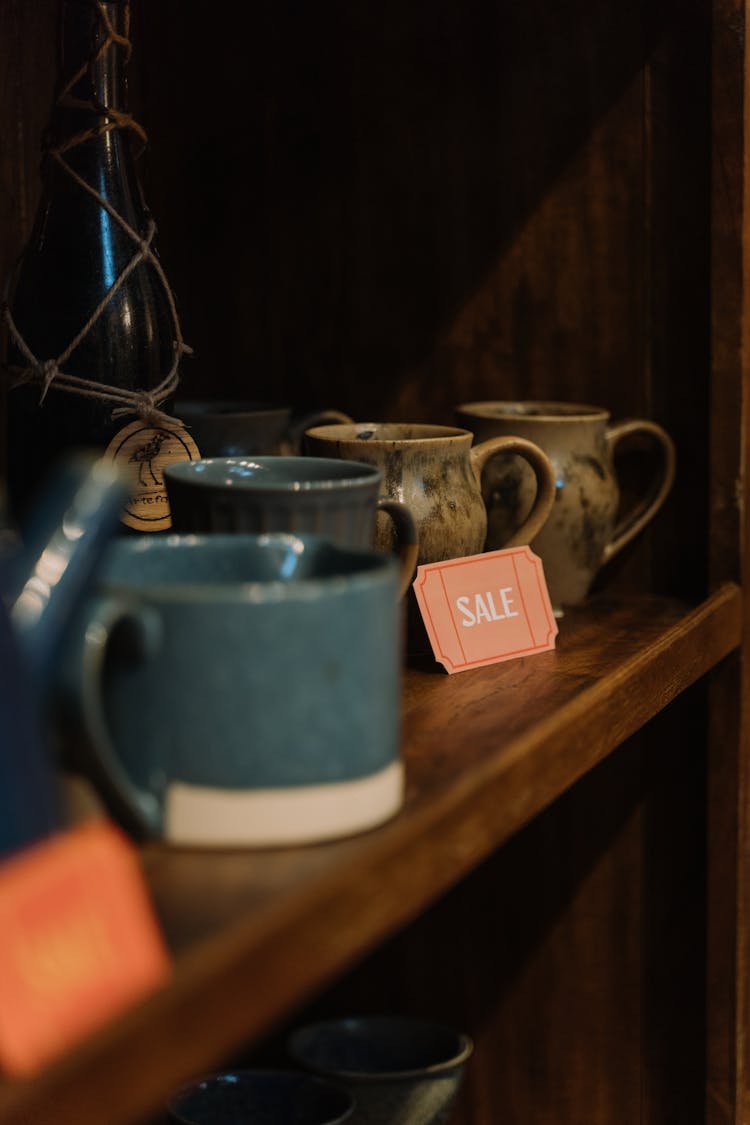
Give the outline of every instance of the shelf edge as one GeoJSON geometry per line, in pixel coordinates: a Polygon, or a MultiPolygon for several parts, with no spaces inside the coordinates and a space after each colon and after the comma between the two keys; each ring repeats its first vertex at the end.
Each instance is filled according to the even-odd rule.
{"type": "Polygon", "coordinates": [[[176,966],[171,983],[28,1082],[0,1085],[0,1125],[53,1124],[93,1125],[100,1120],[101,1104],[89,1100],[82,1076],[95,1070],[117,1078],[118,1102],[108,1107],[110,1125],[123,1125],[152,1110],[167,1089],[216,1063],[233,1049],[265,1033],[297,1005],[426,908],[599,761],[739,645],[742,625],[742,593],[738,585],[726,584],[664,632],[647,650],[624,662],[615,673],[585,689],[550,718],[540,722],[530,738],[510,744],[503,753],[435,799],[426,800],[371,838],[365,859],[357,863],[356,874],[340,867],[324,874],[291,903],[282,903],[258,920],[248,919],[187,953],[176,966]],[[573,769],[566,760],[565,745],[572,732],[590,723],[592,712],[617,711],[618,700],[634,694],[639,704],[606,726],[573,769]],[[511,774],[524,798],[514,803],[498,827],[498,800],[511,774]],[[674,674],[654,694],[653,669],[669,653],[674,674]],[[165,1052],[168,1063],[157,1068],[153,1060],[167,1034],[179,1037],[181,1049],[165,1052]],[[129,1067],[142,1081],[126,1084],[120,1067],[123,1052],[128,1052],[129,1067]],[[532,787],[518,781],[519,772],[534,771],[538,780],[532,787]],[[208,1025],[212,1026],[210,1050],[201,1040],[208,1025]],[[471,802],[471,818],[460,816],[471,802]]]}

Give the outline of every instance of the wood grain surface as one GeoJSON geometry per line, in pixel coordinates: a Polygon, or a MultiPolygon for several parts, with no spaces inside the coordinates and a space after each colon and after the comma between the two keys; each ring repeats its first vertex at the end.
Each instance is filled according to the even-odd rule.
{"type": "MultiPolygon", "coordinates": [[[[164,929],[177,958],[173,977],[168,986],[30,1083],[0,1086],[0,1122],[96,1123],[108,1086],[121,1092],[107,1119],[117,1125],[155,1108],[171,1087],[192,1073],[218,1063],[228,1052],[270,1030],[284,1015],[429,906],[665,706],[731,652],[739,639],[740,601],[738,589],[728,585],[692,612],[655,598],[603,603],[564,619],[557,651],[450,677],[439,671],[406,672],[404,740],[409,789],[404,811],[382,828],[347,841],[301,849],[213,854],[151,847],[143,853],[144,867],[164,929]]],[[[612,955],[623,954],[617,938],[612,955]]]]}
{"type": "MultiPolygon", "coordinates": [[[[733,579],[746,583],[750,577],[746,505],[742,497],[747,486],[749,405],[748,330],[750,323],[750,294],[746,283],[750,178],[748,174],[747,126],[750,95],[746,34],[747,8],[737,0],[719,0],[713,5],[711,126],[712,130],[711,263],[712,291],[711,314],[711,385],[710,571],[712,582],[733,579]]],[[[707,919],[707,1081],[706,1120],[709,1125],[735,1125],[750,1120],[750,842],[748,750],[750,746],[750,618],[744,614],[742,648],[712,682],[708,780],[708,823],[709,889],[707,919]]]]}
{"type": "MultiPolygon", "coordinates": [[[[557,398],[604,404],[615,417],[650,416],[670,430],[679,455],[676,488],[651,528],[601,573],[591,610],[566,620],[555,654],[456,676],[411,666],[404,680],[404,740],[409,786],[405,812],[377,834],[293,853],[208,856],[147,849],[143,865],[178,962],[171,986],[27,1086],[0,1086],[0,1122],[131,1125],[185,1075],[241,1050],[273,1049],[273,1031],[310,999],[325,1008],[383,1000],[448,1013],[469,1024],[478,1044],[456,1125],[633,1125],[702,1125],[706,1084],[710,1125],[750,1121],[747,761],[748,618],[733,582],[746,586],[749,554],[743,504],[747,450],[746,123],[745,5],[738,0],[500,0],[366,0],[313,5],[271,0],[208,15],[203,5],[133,2],[132,107],[151,138],[140,168],[161,254],[195,358],[183,368],[183,392],[201,397],[282,398],[295,407],[336,406],[360,417],[446,422],[457,402],[483,398],[557,398]],[[709,693],[691,683],[713,666],[709,693]]],[[[5,276],[29,232],[39,194],[39,145],[53,95],[58,0],[0,0],[0,267],[5,276]]],[[[648,451],[637,445],[618,459],[624,507],[648,476],[648,451]]]]}

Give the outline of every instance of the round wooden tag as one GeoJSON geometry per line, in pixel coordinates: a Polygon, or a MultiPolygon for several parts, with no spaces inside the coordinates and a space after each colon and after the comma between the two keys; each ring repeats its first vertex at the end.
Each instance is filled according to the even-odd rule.
{"type": "Polygon", "coordinates": [[[130,497],[121,517],[122,522],[132,529],[145,532],[167,530],[172,524],[163,476],[163,468],[172,462],[200,459],[198,448],[186,429],[180,425],[157,427],[137,420],[118,432],[108,446],[105,456],[115,461],[127,477],[130,497]]]}

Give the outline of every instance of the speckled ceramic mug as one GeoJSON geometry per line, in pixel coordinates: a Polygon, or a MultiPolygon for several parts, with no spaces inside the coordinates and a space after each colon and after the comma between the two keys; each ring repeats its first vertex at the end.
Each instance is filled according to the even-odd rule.
{"type": "MultiPolygon", "coordinates": [[[[472,433],[463,428],[426,424],[365,422],[354,424],[337,424],[311,428],[304,435],[303,449],[316,457],[339,458],[375,465],[382,473],[384,495],[405,502],[416,524],[419,547],[418,564],[424,564],[481,553],[485,549],[487,515],[480,487],[482,473],[490,459],[501,453],[512,452],[523,460],[536,487],[535,495],[522,523],[499,546],[506,547],[526,543],[539,532],[550,512],[554,498],[554,477],[551,463],[539,447],[525,437],[511,436],[495,437],[472,446],[472,433]]],[[[392,541],[392,530],[378,517],[376,545],[388,550],[392,541]]]]}
{"type": "MultiPolygon", "coordinates": [[[[650,420],[634,419],[611,425],[609,412],[600,406],[560,402],[524,402],[484,401],[462,404],[456,408],[456,423],[470,428],[479,442],[511,433],[520,434],[543,449],[553,465],[556,485],[553,513],[533,539],[532,548],[541,557],[552,604],[558,616],[565,606],[583,602],[599,570],[639,533],[661,508],[674,481],[675,457],[673,441],[663,428],[650,420]],[[613,455],[620,440],[631,434],[644,434],[658,445],[662,455],[645,496],[616,522],[620,496],[613,455]]],[[[488,548],[501,545],[519,524],[523,524],[534,498],[534,479],[520,457],[496,457],[483,477],[483,492],[488,511],[488,548]]]]}

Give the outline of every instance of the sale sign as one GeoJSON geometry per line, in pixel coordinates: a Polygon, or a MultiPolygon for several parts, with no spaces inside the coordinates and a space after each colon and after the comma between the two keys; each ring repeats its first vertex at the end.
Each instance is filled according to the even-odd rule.
{"type": "Polygon", "coordinates": [[[123,834],[106,820],[97,820],[65,831],[19,852],[0,864],[0,1072],[26,1076],[162,983],[170,973],[170,958],[152,909],[135,850],[123,834]]]}
{"type": "Polygon", "coordinates": [[[435,657],[450,673],[554,649],[558,629],[546,585],[541,561],[527,545],[419,566],[413,587],[435,657]]]}

